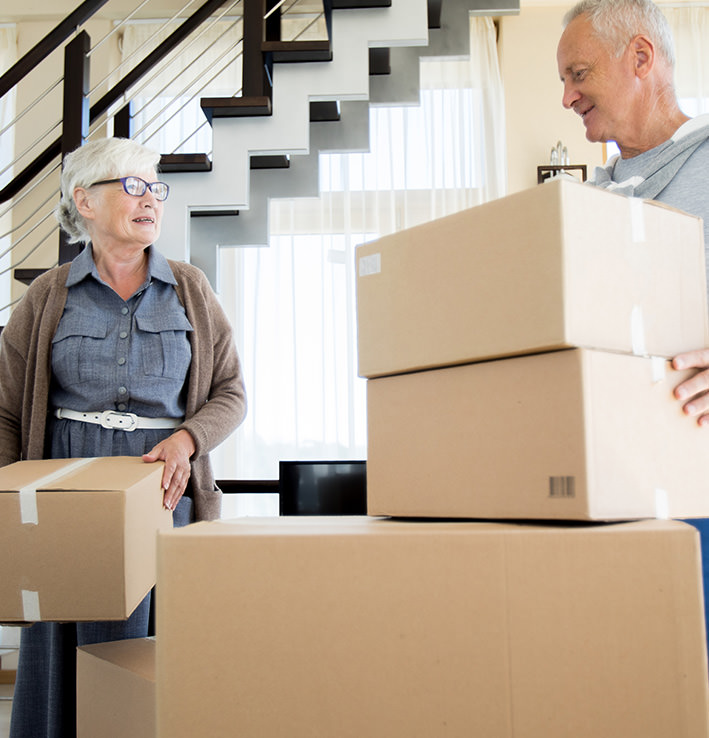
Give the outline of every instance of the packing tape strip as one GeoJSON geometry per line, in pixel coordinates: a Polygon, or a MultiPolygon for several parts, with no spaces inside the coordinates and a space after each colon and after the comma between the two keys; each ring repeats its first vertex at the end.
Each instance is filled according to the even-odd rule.
{"type": "Polygon", "coordinates": [[[35,622],[40,620],[40,615],[39,594],[37,591],[25,590],[21,590],[23,610],[23,617],[26,622],[35,622]]]}
{"type": "Polygon", "coordinates": [[[359,263],[359,276],[364,277],[381,273],[381,253],[377,252],[370,255],[364,256],[361,257],[359,263]]]}
{"type": "Polygon", "coordinates": [[[632,350],[635,355],[646,356],[645,332],[642,308],[636,304],[631,311],[631,336],[632,350]]]}
{"type": "Polygon", "coordinates": [[[668,493],[664,490],[656,487],[655,492],[655,518],[665,520],[669,519],[669,498],[668,493]]]}
{"type": "Polygon", "coordinates": [[[629,197],[630,206],[631,228],[631,235],[634,243],[646,242],[646,235],[644,211],[644,202],[642,198],[629,197]]]}
{"type": "Polygon", "coordinates": [[[651,359],[651,370],[653,383],[657,383],[665,380],[666,374],[667,360],[662,357],[653,356],[651,359]]]}
{"type": "Polygon", "coordinates": [[[38,524],[37,493],[38,488],[43,487],[77,469],[93,461],[95,458],[81,458],[55,472],[48,474],[19,490],[19,495],[21,522],[24,524],[38,524]]]}

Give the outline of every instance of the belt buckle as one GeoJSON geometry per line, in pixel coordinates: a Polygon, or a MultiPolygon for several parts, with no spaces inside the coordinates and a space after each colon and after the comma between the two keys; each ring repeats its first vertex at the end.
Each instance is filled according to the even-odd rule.
{"type": "Polygon", "coordinates": [[[133,413],[124,413],[110,410],[101,412],[101,426],[107,429],[118,429],[126,431],[133,431],[138,426],[137,415],[133,413]]]}

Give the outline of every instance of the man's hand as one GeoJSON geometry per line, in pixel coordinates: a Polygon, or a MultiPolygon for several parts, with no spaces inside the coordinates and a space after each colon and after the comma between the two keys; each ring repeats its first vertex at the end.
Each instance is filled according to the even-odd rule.
{"type": "Polygon", "coordinates": [[[195,451],[195,445],[192,437],[188,431],[181,429],[153,447],[153,449],[142,457],[143,461],[150,463],[160,460],[165,462],[162,483],[164,494],[163,503],[166,508],[173,511],[185,491],[190,475],[190,458],[195,451]]]}
{"type": "Polygon", "coordinates": [[[678,370],[685,370],[695,368],[700,370],[690,378],[686,380],[676,387],[674,391],[675,397],[683,403],[683,412],[689,416],[695,418],[700,426],[709,426],[709,349],[701,349],[694,351],[688,352],[677,355],[672,362],[673,367],[678,370]]]}

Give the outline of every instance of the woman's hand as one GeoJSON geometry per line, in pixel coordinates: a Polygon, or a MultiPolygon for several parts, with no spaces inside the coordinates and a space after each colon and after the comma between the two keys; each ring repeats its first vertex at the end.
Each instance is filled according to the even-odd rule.
{"type": "Polygon", "coordinates": [[[164,493],[163,503],[166,508],[173,511],[185,491],[190,475],[190,459],[195,450],[194,440],[188,431],[182,429],[177,431],[159,443],[149,452],[142,457],[143,461],[150,463],[160,460],[165,461],[165,466],[162,481],[164,493]]]}
{"type": "Polygon", "coordinates": [[[697,373],[677,386],[674,391],[675,397],[683,403],[683,409],[684,413],[697,419],[697,423],[701,426],[709,426],[709,349],[701,349],[680,354],[673,359],[672,364],[676,370],[699,369],[697,373]]]}

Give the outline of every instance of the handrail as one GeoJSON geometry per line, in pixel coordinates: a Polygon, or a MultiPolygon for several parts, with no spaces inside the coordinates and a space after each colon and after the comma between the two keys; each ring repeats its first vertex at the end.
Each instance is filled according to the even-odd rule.
{"type": "MultiPolygon", "coordinates": [[[[160,44],[128,73],[90,108],[89,124],[94,122],[125,94],[127,90],[155,65],[175,48],[193,31],[207,19],[212,12],[224,4],[227,0],[206,0],[206,2],[188,18],[160,44]]],[[[15,196],[48,166],[50,162],[61,154],[61,138],[57,138],[44,149],[34,160],[15,176],[13,180],[0,190],[0,203],[6,202],[15,196]]],[[[87,0],[86,5],[92,2],[100,2],[102,6],[108,0],[87,0]]],[[[66,21],[57,27],[64,26],[66,21]]]]}
{"type": "Polygon", "coordinates": [[[93,16],[108,0],[86,0],[71,13],[0,77],[0,97],[2,97],[17,84],[37,65],[69,38],[75,30],[93,16]]]}
{"type": "MultiPolygon", "coordinates": [[[[285,0],[207,0],[159,45],[123,77],[89,109],[88,58],[92,52],[87,34],[79,27],[110,0],[86,0],[0,78],[0,97],[15,85],[41,61],[68,39],[75,37],[65,48],[64,103],[62,132],[0,191],[0,203],[5,203],[19,196],[50,167],[89,136],[92,125],[101,123],[113,105],[133,94],[136,85],[162,62],[221,7],[243,2],[244,10],[242,16],[245,31],[239,42],[242,46],[241,56],[250,58],[242,64],[242,88],[236,94],[244,95],[248,87],[257,95],[270,96],[272,54],[265,51],[263,40],[280,39],[280,18],[285,0]]],[[[60,237],[59,262],[66,261],[74,255],[60,237]]],[[[330,16],[333,0],[323,0],[328,34],[331,38],[330,16]]],[[[298,4],[299,0],[290,0],[289,9],[298,4]]]]}
{"type": "Polygon", "coordinates": [[[212,12],[224,4],[228,0],[206,0],[205,3],[127,74],[90,108],[90,118],[92,122],[106,111],[125,94],[125,92],[155,65],[175,48],[193,31],[207,19],[212,12]]]}

